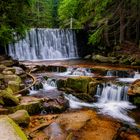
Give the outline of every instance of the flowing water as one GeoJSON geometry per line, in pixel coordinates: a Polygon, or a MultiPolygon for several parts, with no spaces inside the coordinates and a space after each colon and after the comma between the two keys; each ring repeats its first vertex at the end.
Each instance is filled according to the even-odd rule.
{"type": "Polygon", "coordinates": [[[35,29],[31,29],[31,31],[27,33],[25,38],[15,43],[11,44],[9,44],[8,50],[10,57],[11,55],[14,59],[25,60],[48,60],[65,59],[69,59],[78,58],[77,46],[75,33],[73,30],[67,29],[52,29],[39,28],[35,29]]]}

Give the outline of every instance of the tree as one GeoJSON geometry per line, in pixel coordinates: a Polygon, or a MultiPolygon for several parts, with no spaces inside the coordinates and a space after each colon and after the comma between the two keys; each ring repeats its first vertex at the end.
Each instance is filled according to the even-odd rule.
{"type": "Polygon", "coordinates": [[[31,0],[1,0],[0,3],[0,45],[3,46],[4,46],[15,39],[19,39],[18,38],[19,36],[23,36],[25,33],[25,29],[27,29],[28,25],[26,18],[27,18],[27,9],[31,7],[30,6],[32,2],[31,0]],[[16,35],[16,38],[15,37],[16,35]]]}

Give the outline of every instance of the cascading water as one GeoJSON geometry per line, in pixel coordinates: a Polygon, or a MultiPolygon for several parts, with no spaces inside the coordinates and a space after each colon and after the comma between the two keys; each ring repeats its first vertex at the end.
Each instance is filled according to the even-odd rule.
{"type": "Polygon", "coordinates": [[[76,36],[74,31],[69,29],[52,29],[38,28],[36,29],[31,29],[31,31],[27,33],[26,38],[19,41],[13,44],[9,44],[8,51],[10,56],[11,56],[16,59],[23,60],[44,60],[49,59],[53,60],[60,59],[67,59],[78,58],[78,55],[76,41],[76,36]]]}
{"type": "Polygon", "coordinates": [[[47,92],[48,90],[48,92],[52,90],[56,90],[56,80],[54,79],[48,78],[47,80],[43,80],[42,82],[43,88],[39,90],[35,90],[33,86],[30,90],[30,95],[37,94],[40,90],[43,91],[47,92]]]}
{"type": "Polygon", "coordinates": [[[92,74],[89,68],[78,68],[68,67],[66,72],[60,73],[56,75],[63,76],[93,76],[93,72],[92,74]]]}
{"type": "Polygon", "coordinates": [[[135,121],[127,115],[127,110],[135,108],[130,102],[129,104],[127,93],[128,87],[126,86],[121,86],[110,83],[106,84],[98,85],[97,88],[96,95],[95,95],[98,99],[99,100],[95,103],[85,103],[81,101],[75,97],[71,95],[67,95],[65,96],[69,101],[71,109],[72,108],[90,107],[94,108],[98,108],[99,112],[100,113],[106,115],[112,116],[113,118],[117,118],[124,121],[129,122],[133,124],[135,124],[135,121]]]}

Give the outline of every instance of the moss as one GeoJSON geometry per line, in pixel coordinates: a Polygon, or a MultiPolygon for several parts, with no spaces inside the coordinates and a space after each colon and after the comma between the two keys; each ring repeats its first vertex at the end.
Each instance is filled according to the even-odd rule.
{"type": "Polygon", "coordinates": [[[4,103],[4,106],[14,106],[19,104],[19,99],[16,97],[7,92],[7,90],[2,90],[0,94],[0,96],[4,103]]]}
{"type": "Polygon", "coordinates": [[[67,80],[65,79],[59,79],[59,81],[58,79],[56,83],[57,85],[58,90],[59,89],[67,87],[66,86],[66,84],[67,80]]]}
{"type": "Polygon", "coordinates": [[[29,140],[27,138],[21,129],[13,120],[8,117],[4,117],[0,119],[0,121],[1,129],[3,127],[8,129],[3,130],[7,133],[7,135],[3,135],[1,132],[3,138],[7,139],[11,138],[12,139],[27,140],[29,140]]]}
{"type": "Polygon", "coordinates": [[[67,86],[66,84],[67,87],[72,89],[76,91],[77,92],[87,93],[88,87],[89,82],[92,80],[90,77],[76,77],[72,78],[68,78],[67,81],[67,86]]]}
{"type": "Polygon", "coordinates": [[[4,75],[5,80],[8,81],[14,81],[18,83],[21,83],[21,78],[19,76],[15,75],[4,75]]]}
{"type": "Polygon", "coordinates": [[[41,101],[32,101],[34,102],[25,103],[18,105],[14,107],[7,107],[7,108],[9,111],[9,113],[13,113],[17,111],[18,110],[26,110],[29,114],[33,114],[40,113],[42,105],[41,101]]]}

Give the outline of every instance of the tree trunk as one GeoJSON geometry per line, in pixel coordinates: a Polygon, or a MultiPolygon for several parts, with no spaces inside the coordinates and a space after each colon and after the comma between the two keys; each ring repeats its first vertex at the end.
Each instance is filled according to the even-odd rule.
{"type": "Polygon", "coordinates": [[[110,45],[108,33],[108,21],[106,21],[106,25],[104,33],[105,39],[108,47],[110,47],[110,45]]]}
{"type": "Polygon", "coordinates": [[[121,6],[120,13],[120,43],[123,43],[124,41],[124,23],[125,25],[124,18],[124,11],[122,7],[121,6]]]}

